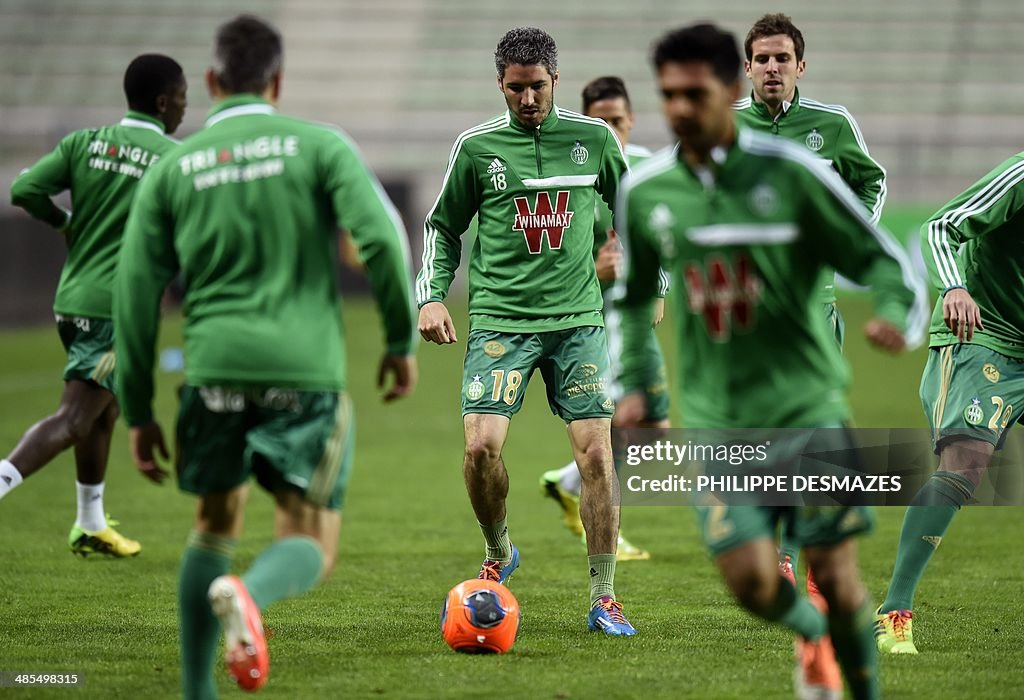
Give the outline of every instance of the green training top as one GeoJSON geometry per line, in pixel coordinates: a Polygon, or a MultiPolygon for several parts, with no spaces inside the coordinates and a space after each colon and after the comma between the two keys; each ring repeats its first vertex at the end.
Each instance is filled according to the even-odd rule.
{"type": "Polygon", "coordinates": [[[519,124],[508,112],[462,133],[453,146],[440,193],[424,224],[423,264],[416,283],[418,305],[445,299],[461,258],[461,237],[477,215],[478,233],[470,256],[469,295],[471,328],[511,332],[543,332],[585,326],[603,326],[602,299],[593,258],[595,203],[598,192],[608,205],[614,204],[619,180],[627,168],[618,140],[605,122],[556,107],[536,129],[519,124]]]}
{"type": "Polygon", "coordinates": [[[66,235],[68,252],[54,302],[54,311],[61,314],[107,319],[111,317],[111,299],[117,259],[132,197],[141,176],[178,142],[164,134],[164,123],[146,114],[130,111],[119,123],[99,128],[75,131],[62,139],[55,149],[17,177],[11,187],[12,203],[55,228],[62,228],[70,222],[66,235]],[[52,203],[51,197],[65,190],[71,191],[73,215],[52,203]]]}
{"type": "Polygon", "coordinates": [[[622,391],[640,390],[643,382],[643,344],[649,331],[650,304],[656,292],[656,272],[660,264],[672,274],[672,293],[676,295],[681,407],[687,427],[817,427],[846,421],[848,369],[815,296],[822,267],[830,266],[873,289],[877,314],[904,330],[909,344],[922,342],[928,309],[924,281],[915,276],[901,248],[889,235],[870,222],[866,212],[834,173],[821,167],[806,150],[787,141],[740,129],[735,145],[715,151],[716,166],[695,171],[680,160],[678,150],[667,150],[642,164],[624,181],[616,220],[628,254],[626,280],[615,288],[618,301],[609,321],[613,359],[621,351],[620,385],[622,391]]]}
{"type": "Polygon", "coordinates": [[[345,357],[336,283],[338,226],[349,231],[359,248],[386,327],[387,348],[393,354],[407,354],[413,351],[415,330],[407,240],[399,216],[348,137],[340,130],[277,114],[273,107],[252,94],[225,99],[213,108],[204,128],[171,152],[143,179],[128,223],[115,288],[114,320],[121,408],[131,426],[151,420],[154,354],[162,290],[180,268],[184,284],[186,381],[192,385],[267,386],[336,391],[345,387],[345,357]]]}
{"type": "MultiPolygon", "coordinates": [[[[859,126],[848,110],[844,106],[826,104],[801,96],[797,89],[792,102],[785,101],[778,116],[772,118],[765,104],[754,100],[753,95],[735,102],[734,107],[740,124],[755,130],[774,134],[803,145],[832,167],[868,210],[873,224],[879,222],[886,195],[885,170],[871,157],[859,126]]],[[[824,303],[835,302],[834,275],[827,270],[821,298],[824,303]]]]}
{"type": "MultiPolygon", "coordinates": [[[[1024,359],[1024,220],[1024,151],[1005,161],[943,207],[922,226],[921,237],[923,252],[933,286],[942,292],[954,287],[965,287],[979,307],[984,330],[976,329],[971,342],[1013,358],[1024,359]]],[[[930,346],[936,347],[959,342],[943,321],[941,293],[933,311],[930,333],[930,346]]]]}

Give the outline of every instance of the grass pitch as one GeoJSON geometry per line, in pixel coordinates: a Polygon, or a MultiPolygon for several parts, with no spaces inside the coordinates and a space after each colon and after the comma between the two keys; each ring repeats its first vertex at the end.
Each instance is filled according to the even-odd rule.
{"type": "MultiPolygon", "coordinates": [[[[530,389],[524,410],[513,422],[505,455],[511,476],[509,529],[524,558],[511,584],[524,612],[520,638],[512,653],[499,657],[469,657],[450,652],[439,636],[439,611],[444,594],[452,584],[476,574],[483,545],[461,482],[460,377],[464,346],[420,348],[420,386],[413,399],[385,407],[372,384],[381,343],[374,310],[361,301],[346,305],[352,395],[357,405],[357,462],[346,505],[338,567],[332,578],[305,598],[276,605],[265,614],[271,637],[272,673],[262,698],[436,698],[483,697],[512,698],[791,698],[792,641],[788,633],[744,614],[732,603],[700,544],[689,508],[624,508],[623,527],[630,539],[653,552],[652,561],[619,564],[616,589],[640,634],[632,639],[604,639],[586,631],[587,566],[580,543],[561,527],[556,506],[538,495],[539,474],[571,459],[563,426],[549,414],[539,377],[530,389]]],[[[69,554],[65,541],[75,514],[74,470],[70,454],[63,455],[0,503],[0,671],[85,673],[85,688],[0,690],[3,697],[161,698],[179,695],[175,590],[178,561],[191,523],[194,501],[169,483],[156,488],[133,471],[122,426],[113,447],[105,501],[125,533],[143,542],[143,553],[133,561],[80,560],[69,554]]],[[[941,698],[1024,697],[1021,651],[1024,646],[1024,555],[1016,541],[1024,526],[1024,508],[976,508],[958,514],[917,595],[915,633],[921,656],[881,658],[883,688],[888,696],[941,698]]],[[[7,453],[28,426],[57,407],[63,357],[55,332],[47,329],[0,333],[0,453],[7,453]]],[[[854,380],[853,399],[858,426],[923,426],[917,391],[924,352],[892,360],[867,350],[858,332],[868,313],[863,301],[844,302],[854,380]]],[[[873,595],[880,600],[891,570],[903,508],[881,508],[875,532],[861,543],[862,570],[873,595]]],[[[254,492],[234,569],[241,571],[270,540],[271,499],[254,492]]],[[[166,431],[173,427],[175,374],[161,374],[158,412],[166,431]]],[[[219,683],[223,697],[242,697],[224,674],[219,683]]],[[[177,345],[178,325],[169,325],[163,342],[177,345]]],[[[464,312],[455,318],[461,340],[468,334],[464,312]]]]}

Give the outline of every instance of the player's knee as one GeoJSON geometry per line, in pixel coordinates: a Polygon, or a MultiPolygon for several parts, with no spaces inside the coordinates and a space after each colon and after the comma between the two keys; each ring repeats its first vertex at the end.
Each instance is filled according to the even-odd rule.
{"type": "Polygon", "coordinates": [[[471,439],[466,443],[464,460],[467,467],[474,468],[484,468],[497,464],[500,460],[500,447],[486,440],[471,439]]]}
{"type": "Polygon", "coordinates": [[[614,471],[611,445],[605,442],[595,440],[585,447],[577,459],[581,475],[584,480],[595,478],[610,478],[614,471]]]}
{"type": "Polygon", "coordinates": [[[778,593],[777,588],[778,584],[777,577],[766,576],[755,567],[751,566],[735,572],[727,578],[727,584],[739,603],[748,610],[754,613],[763,615],[772,608],[778,593]]]}
{"type": "Polygon", "coordinates": [[[76,443],[85,439],[95,427],[95,421],[91,421],[79,411],[62,406],[54,416],[55,426],[59,432],[67,437],[71,442],[76,443]]]}

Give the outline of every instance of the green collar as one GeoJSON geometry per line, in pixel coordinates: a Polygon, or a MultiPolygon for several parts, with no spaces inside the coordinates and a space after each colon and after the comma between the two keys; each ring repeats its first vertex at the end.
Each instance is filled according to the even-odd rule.
{"type": "Polygon", "coordinates": [[[511,126],[520,132],[533,134],[536,131],[550,131],[558,122],[558,114],[559,108],[553,104],[550,113],[541,124],[536,127],[529,127],[524,125],[517,120],[511,110],[507,111],[508,118],[511,126]]]}
{"type": "Polygon", "coordinates": [[[253,94],[240,94],[231,96],[216,103],[207,114],[206,126],[210,126],[218,122],[231,117],[258,114],[276,114],[275,108],[260,96],[253,94]]]}
{"type": "Polygon", "coordinates": [[[151,115],[133,110],[128,110],[120,122],[120,126],[126,126],[150,129],[157,131],[162,134],[166,134],[166,128],[164,123],[157,118],[151,115]]]}
{"type": "Polygon", "coordinates": [[[760,117],[766,121],[776,121],[780,120],[789,114],[798,110],[800,98],[799,89],[795,87],[792,101],[783,101],[782,110],[777,117],[773,119],[770,114],[767,107],[763,102],[757,101],[752,90],[749,98],[751,103],[751,109],[760,117]]]}

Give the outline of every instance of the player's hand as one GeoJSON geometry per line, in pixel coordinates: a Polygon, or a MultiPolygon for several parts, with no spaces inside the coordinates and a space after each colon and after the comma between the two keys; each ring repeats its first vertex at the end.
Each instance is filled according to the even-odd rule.
{"type": "Polygon", "coordinates": [[[663,321],[665,308],[665,299],[661,297],[655,299],[653,311],[652,327],[657,327],[663,321]]]}
{"type": "Polygon", "coordinates": [[[879,349],[891,353],[897,353],[903,350],[906,345],[905,337],[901,331],[891,323],[882,319],[876,318],[869,321],[864,328],[865,335],[869,343],[879,349]]]}
{"type": "Polygon", "coordinates": [[[418,376],[416,358],[412,355],[401,355],[385,354],[381,361],[378,373],[378,388],[384,389],[387,385],[389,375],[394,377],[394,381],[384,395],[384,401],[389,402],[407,396],[412,393],[416,385],[418,376]]]}
{"type": "Polygon", "coordinates": [[[595,263],[598,279],[603,282],[611,282],[618,278],[623,260],[622,247],[614,230],[609,228],[607,241],[601,246],[595,259],[595,263]]]}
{"type": "Polygon", "coordinates": [[[457,342],[457,337],[453,322],[447,309],[442,302],[429,302],[420,308],[418,328],[422,338],[427,341],[436,343],[440,345],[453,343],[457,342]]]}
{"type": "Polygon", "coordinates": [[[158,423],[151,421],[144,425],[130,428],[130,447],[133,460],[137,468],[145,477],[158,484],[162,483],[168,474],[155,459],[154,448],[164,460],[169,460],[170,456],[166,446],[162,430],[158,423]]]}
{"type": "Polygon", "coordinates": [[[612,421],[612,425],[617,428],[633,428],[638,426],[645,417],[646,409],[646,400],[644,394],[638,391],[634,391],[622,397],[616,404],[615,412],[612,421]]]}
{"type": "Polygon", "coordinates": [[[980,309],[967,290],[958,288],[948,291],[945,295],[943,301],[943,318],[946,325],[957,337],[960,343],[972,341],[975,328],[984,330],[981,318],[980,309]]]}

